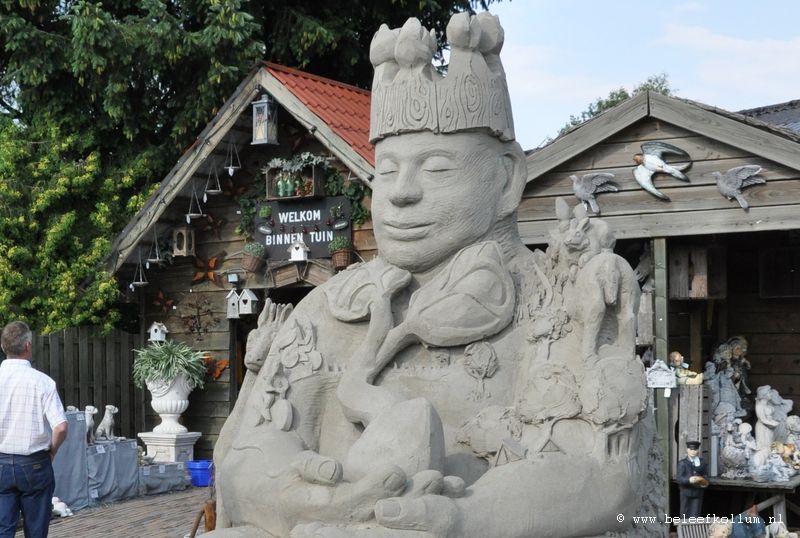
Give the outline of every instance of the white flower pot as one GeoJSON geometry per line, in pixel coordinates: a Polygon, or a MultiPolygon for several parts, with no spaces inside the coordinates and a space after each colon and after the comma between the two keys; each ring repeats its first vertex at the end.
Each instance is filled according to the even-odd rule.
{"type": "Polygon", "coordinates": [[[189,406],[188,396],[192,389],[189,384],[185,374],[179,374],[172,382],[166,383],[150,380],[146,381],[146,385],[152,395],[151,406],[161,419],[161,423],[152,430],[156,433],[184,433],[189,430],[179,423],[180,416],[189,406]]]}

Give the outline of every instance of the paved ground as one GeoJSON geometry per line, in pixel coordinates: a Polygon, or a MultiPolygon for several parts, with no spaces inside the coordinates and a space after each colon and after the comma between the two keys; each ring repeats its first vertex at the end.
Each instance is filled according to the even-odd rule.
{"type": "MultiPolygon", "coordinates": [[[[195,518],[209,495],[209,488],[199,488],[191,487],[183,491],[151,496],[146,496],[111,504],[81,510],[72,517],[52,519],[49,538],[182,538],[190,532],[195,518]]],[[[15,538],[20,538],[24,535],[20,529],[15,538]]],[[[203,527],[202,521],[200,525],[201,531],[203,527]]]]}

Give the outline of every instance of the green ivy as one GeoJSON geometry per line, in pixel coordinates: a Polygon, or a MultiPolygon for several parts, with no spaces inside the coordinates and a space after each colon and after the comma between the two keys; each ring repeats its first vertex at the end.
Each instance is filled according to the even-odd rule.
{"type": "Polygon", "coordinates": [[[363,203],[363,199],[371,193],[370,189],[361,180],[350,178],[346,180],[339,169],[330,166],[326,171],[326,178],[324,188],[325,196],[346,196],[351,203],[351,219],[354,224],[359,225],[364,223],[370,217],[370,212],[363,203]]]}

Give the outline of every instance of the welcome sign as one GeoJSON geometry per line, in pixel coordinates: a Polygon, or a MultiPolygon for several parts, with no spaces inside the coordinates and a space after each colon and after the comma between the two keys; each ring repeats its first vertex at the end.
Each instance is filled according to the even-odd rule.
{"type": "Polygon", "coordinates": [[[256,210],[254,240],[266,245],[268,258],[272,260],[286,260],[290,258],[289,248],[294,242],[302,240],[310,250],[309,258],[329,258],[328,243],[338,236],[351,237],[352,233],[350,201],[345,196],[291,200],[277,200],[261,203],[256,210]],[[270,217],[259,217],[263,206],[270,207],[270,217]]]}

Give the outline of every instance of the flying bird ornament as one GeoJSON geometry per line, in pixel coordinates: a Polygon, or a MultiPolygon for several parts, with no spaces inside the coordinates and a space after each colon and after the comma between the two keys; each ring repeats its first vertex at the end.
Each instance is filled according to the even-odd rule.
{"type": "Polygon", "coordinates": [[[689,182],[689,179],[683,172],[691,166],[691,162],[681,165],[670,165],[665,160],[666,155],[674,155],[687,160],[691,158],[687,152],[673,145],[659,141],[646,142],[641,145],[642,152],[634,155],[633,160],[638,166],[633,170],[635,180],[646,191],[663,200],[669,200],[669,197],[657,190],[653,183],[653,175],[660,173],[667,174],[681,181],[689,182]]]}
{"type": "Polygon", "coordinates": [[[742,189],[753,185],[766,183],[765,179],[757,176],[763,169],[756,165],[745,165],[729,169],[726,173],[717,172],[713,172],[717,186],[721,194],[729,200],[736,199],[740,206],[747,211],[749,204],[742,194],[742,189]]]}
{"type": "Polygon", "coordinates": [[[593,213],[600,214],[600,208],[596,200],[596,195],[605,192],[618,192],[618,186],[612,182],[614,175],[610,173],[605,173],[598,172],[594,173],[585,174],[579,178],[577,175],[571,175],[572,185],[574,194],[583,204],[588,211],[590,207],[593,213]]]}

